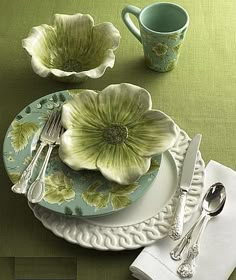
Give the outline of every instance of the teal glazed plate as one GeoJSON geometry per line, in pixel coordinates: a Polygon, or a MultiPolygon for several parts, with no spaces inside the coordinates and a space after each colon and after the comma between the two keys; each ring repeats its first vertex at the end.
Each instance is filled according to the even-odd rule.
{"type": "MultiPolygon", "coordinates": [[[[58,155],[58,149],[56,147],[52,153],[46,173],[46,190],[44,199],[38,204],[55,212],[71,216],[95,217],[113,213],[127,207],[143,196],[145,192],[149,189],[158,173],[161,162],[162,155],[153,156],[149,171],[135,182],[128,185],[119,185],[118,183],[107,180],[99,171],[83,170],[77,171],[73,170],[63,163],[58,155]]],[[[19,180],[21,174],[30,162],[38,146],[38,141],[41,130],[51,111],[59,107],[66,101],[70,100],[74,94],[84,91],[83,89],[69,90],[53,93],[43,97],[33,102],[27,106],[15,117],[8,130],[4,140],[3,153],[4,162],[6,170],[12,182],[15,183],[19,180]]],[[[38,162],[33,178],[35,178],[42,164],[47,148],[45,148],[38,162]]]]}

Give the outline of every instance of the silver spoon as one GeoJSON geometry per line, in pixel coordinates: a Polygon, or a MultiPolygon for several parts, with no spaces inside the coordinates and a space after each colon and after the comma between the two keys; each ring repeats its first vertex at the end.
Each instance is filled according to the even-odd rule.
{"type": "Polygon", "coordinates": [[[221,213],[225,204],[226,198],[226,193],[225,188],[221,183],[217,183],[213,185],[212,185],[205,196],[202,204],[203,214],[205,213],[202,224],[199,231],[195,242],[189,249],[187,257],[184,262],[180,265],[177,271],[179,275],[183,278],[190,278],[194,275],[195,260],[199,253],[199,245],[200,239],[208,222],[211,218],[216,216],[221,213]]]}
{"type": "MultiPolygon", "coordinates": [[[[204,205],[206,205],[212,198],[212,192],[215,187],[216,184],[215,184],[209,188],[205,194],[202,200],[201,209],[201,213],[197,220],[194,224],[181,240],[178,244],[170,253],[171,258],[174,260],[181,260],[182,256],[182,254],[187,246],[190,242],[192,238],[193,233],[196,227],[201,223],[204,218],[209,212],[208,212],[204,209],[204,205]]],[[[220,191],[222,187],[218,187],[217,190],[220,191]]],[[[207,210],[210,211],[210,209],[207,210]]]]}

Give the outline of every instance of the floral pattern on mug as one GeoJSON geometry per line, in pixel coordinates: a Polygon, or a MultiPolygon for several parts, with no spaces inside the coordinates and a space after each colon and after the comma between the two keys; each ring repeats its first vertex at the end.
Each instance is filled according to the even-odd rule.
{"type": "Polygon", "coordinates": [[[152,51],[158,56],[163,56],[167,53],[168,49],[169,48],[167,44],[163,43],[157,43],[153,48],[152,46],[152,51]]]}
{"type": "Polygon", "coordinates": [[[175,59],[171,59],[167,64],[165,70],[165,71],[169,71],[175,68],[176,64],[177,64],[177,60],[175,59]]]}
{"type": "Polygon", "coordinates": [[[172,47],[172,49],[176,54],[177,55],[178,55],[180,48],[182,44],[180,43],[172,47]]]}

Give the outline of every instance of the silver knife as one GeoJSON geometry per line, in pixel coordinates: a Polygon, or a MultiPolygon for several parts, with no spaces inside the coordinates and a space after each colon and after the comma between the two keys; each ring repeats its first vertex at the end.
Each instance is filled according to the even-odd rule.
{"type": "Polygon", "coordinates": [[[178,240],[181,236],[183,232],[184,217],[184,213],[187,194],[189,189],[191,185],[192,179],[194,172],[197,156],[201,140],[201,134],[197,134],[191,141],[187,150],[183,164],[182,172],[180,182],[180,192],[178,201],[176,209],[174,214],[172,223],[169,232],[169,237],[174,240],[178,240]]]}

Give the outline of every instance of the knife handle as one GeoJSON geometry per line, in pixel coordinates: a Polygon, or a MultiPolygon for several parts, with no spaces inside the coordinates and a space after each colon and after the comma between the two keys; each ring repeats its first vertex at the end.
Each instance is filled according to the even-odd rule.
{"type": "Polygon", "coordinates": [[[186,201],[187,191],[180,190],[179,200],[174,214],[173,219],[169,232],[169,237],[174,240],[178,240],[182,235],[183,232],[184,216],[185,205],[186,201]]]}

